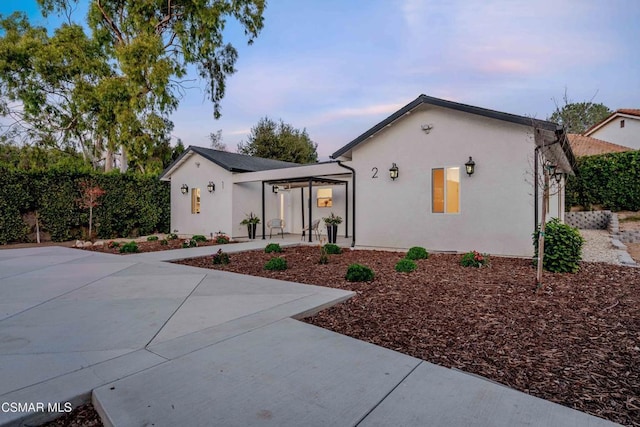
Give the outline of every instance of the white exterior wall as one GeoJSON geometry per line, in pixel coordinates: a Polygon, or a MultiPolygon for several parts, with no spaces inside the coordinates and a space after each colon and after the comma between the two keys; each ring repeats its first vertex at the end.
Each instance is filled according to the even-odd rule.
{"type": "Polygon", "coordinates": [[[219,230],[230,234],[232,221],[232,174],[226,170],[195,153],[171,174],[171,231],[180,234],[190,235],[201,234],[208,237],[219,230]],[[191,214],[191,192],[192,188],[200,188],[201,199],[200,214],[191,214]],[[209,181],[214,181],[216,188],[214,193],[208,193],[207,186],[209,181]],[[184,196],[181,192],[182,184],[187,184],[190,192],[184,196]]]}
{"type": "Polygon", "coordinates": [[[588,136],[635,149],[640,149],[640,118],[628,117],[616,117],[608,123],[591,133],[588,136]],[[625,124],[623,128],[620,127],[620,121],[625,120],[625,124]]]}
{"type": "Polygon", "coordinates": [[[403,248],[418,245],[428,249],[464,252],[471,250],[503,255],[529,256],[533,254],[531,235],[533,231],[534,217],[533,187],[532,182],[534,144],[530,128],[466,113],[434,107],[416,110],[352,150],[352,165],[357,171],[357,229],[356,244],[360,246],[373,246],[403,248]],[[460,167],[460,214],[432,213],[432,168],[460,167]],[[464,164],[471,155],[476,163],[475,173],[470,177],[465,174],[464,164]],[[388,171],[393,161],[399,168],[399,179],[391,181],[388,171]],[[426,135],[421,129],[422,124],[433,124],[433,129],[426,135]],[[373,167],[378,167],[378,179],[371,178],[373,167]]]}

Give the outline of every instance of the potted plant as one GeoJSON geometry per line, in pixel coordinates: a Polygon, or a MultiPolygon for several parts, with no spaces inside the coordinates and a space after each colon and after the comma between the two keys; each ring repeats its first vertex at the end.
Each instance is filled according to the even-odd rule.
{"type": "Polygon", "coordinates": [[[250,239],[255,239],[256,234],[256,230],[257,224],[261,223],[260,222],[260,218],[255,215],[254,215],[252,211],[250,214],[246,216],[246,218],[242,220],[240,224],[243,225],[247,225],[248,231],[248,235],[250,239]]]}
{"type": "Polygon", "coordinates": [[[327,232],[329,243],[336,244],[337,234],[337,229],[339,224],[342,223],[342,217],[338,216],[331,212],[330,216],[323,218],[325,223],[327,227],[327,232]]]}

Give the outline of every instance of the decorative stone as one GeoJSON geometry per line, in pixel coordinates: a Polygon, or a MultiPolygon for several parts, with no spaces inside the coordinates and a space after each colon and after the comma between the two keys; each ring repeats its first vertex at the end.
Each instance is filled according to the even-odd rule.
{"type": "Polygon", "coordinates": [[[104,241],[99,240],[93,243],[94,248],[95,247],[103,247],[105,243],[104,241]]]}
{"type": "Polygon", "coordinates": [[[80,248],[83,247],[83,242],[79,240],[76,240],[75,245],[74,243],[74,247],[80,248]]]}
{"type": "Polygon", "coordinates": [[[89,241],[85,241],[83,244],[83,247],[92,247],[93,245],[93,243],[89,241]]]}

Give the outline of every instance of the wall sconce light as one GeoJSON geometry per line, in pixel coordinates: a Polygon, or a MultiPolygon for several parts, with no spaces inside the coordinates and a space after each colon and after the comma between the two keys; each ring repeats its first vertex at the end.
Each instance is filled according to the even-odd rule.
{"type": "Polygon", "coordinates": [[[563,173],[561,172],[556,172],[554,175],[555,180],[558,185],[561,183],[563,177],[563,173]]]}
{"type": "Polygon", "coordinates": [[[469,156],[469,159],[465,164],[466,173],[470,176],[474,173],[475,169],[475,163],[472,158],[473,157],[469,156]]]}
{"type": "Polygon", "coordinates": [[[215,190],[215,184],[211,181],[208,182],[207,188],[208,192],[213,193],[215,190]]]}
{"type": "Polygon", "coordinates": [[[187,194],[189,190],[189,188],[187,184],[183,184],[181,187],[181,193],[183,194],[187,194]]]}
{"type": "Polygon", "coordinates": [[[399,169],[395,162],[393,163],[391,168],[389,170],[389,174],[391,179],[394,180],[398,178],[399,176],[399,169]]]}
{"type": "Polygon", "coordinates": [[[275,194],[277,194],[279,190],[278,186],[274,185],[272,187],[272,192],[275,194]]]}

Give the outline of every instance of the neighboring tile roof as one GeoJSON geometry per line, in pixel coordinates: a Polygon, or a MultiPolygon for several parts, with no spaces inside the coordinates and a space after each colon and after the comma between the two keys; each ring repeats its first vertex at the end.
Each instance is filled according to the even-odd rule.
{"type": "Polygon", "coordinates": [[[192,153],[196,153],[225,169],[231,172],[252,172],[301,166],[301,164],[257,157],[194,146],[189,146],[181,155],[164,170],[160,176],[160,180],[167,180],[173,170],[179,166],[184,161],[186,156],[192,153]]]}
{"type": "Polygon", "coordinates": [[[614,112],[601,121],[593,125],[584,132],[585,135],[588,135],[594,132],[598,129],[602,127],[619,115],[628,115],[633,116],[640,117],[640,109],[619,109],[614,112]]]}
{"type": "Polygon", "coordinates": [[[619,152],[632,151],[632,148],[623,146],[598,139],[578,134],[568,134],[568,139],[572,150],[575,156],[579,157],[619,152]]]}
{"type": "Polygon", "coordinates": [[[618,113],[625,114],[629,115],[638,116],[640,117],[640,109],[619,109],[615,112],[618,113]]]}
{"type": "Polygon", "coordinates": [[[560,127],[557,124],[552,122],[497,111],[473,106],[436,98],[422,94],[405,106],[374,126],[358,137],[332,154],[330,157],[335,159],[352,149],[378,132],[385,127],[421,105],[425,104],[437,106],[479,115],[491,118],[528,126],[536,125],[538,128],[554,131],[560,127]]]}

